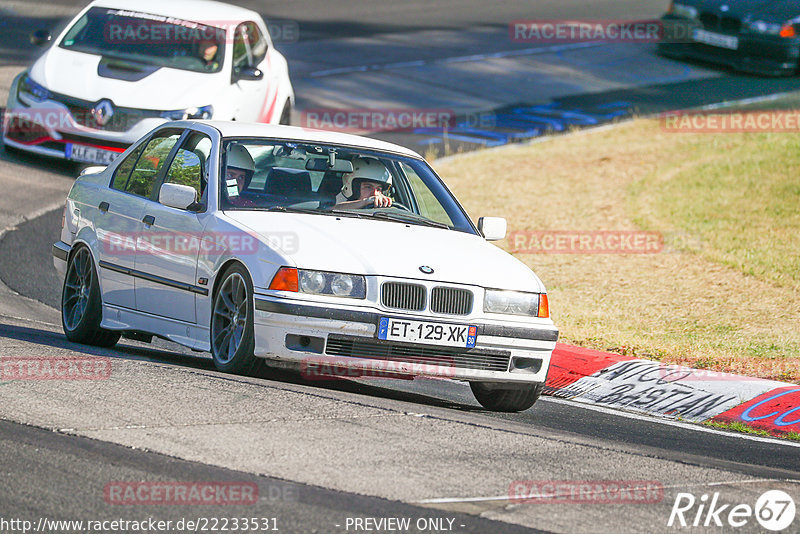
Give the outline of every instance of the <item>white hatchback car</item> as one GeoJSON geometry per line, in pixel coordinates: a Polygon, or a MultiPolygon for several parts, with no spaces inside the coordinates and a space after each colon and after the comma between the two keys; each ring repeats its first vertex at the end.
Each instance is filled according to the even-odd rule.
{"type": "Polygon", "coordinates": [[[215,119],[288,124],[294,100],[286,59],[273,47],[267,26],[259,14],[247,9],[213,1],[175,0],[138,0],[134,4],[121,0],[95,0],[82,10],[34,64],[15,78],[10,89],[3,129],[3,139],[7,147],[47,156],[98,164],[108,164],[121,152],[159,124],[172,120],[189,119],[215,119]]]}
{"type": "Polygon", "coordinates": [[[311,377],[353,375],[406,377],[423,375],[469,381],[479,403],[492,410],[517,411],[531,407],[541,393],[558,333],[550,317],[545,286],[527,266],[487,241],[505,237],[505,219],[484,217],[475,225],[425,160],[406,148],[363,137],[289,127],[213,121],[183,121],[164,125],[152,131],[106,168],[91,168],[78,178],[67,198],[61,238],[53,247],[54,265],[64,276],[62,314],[64,332],[71,341],[110,346],[121,336],[147,341],[156,335],[211,354],[217,369],[247,374],[262,362],[297,366],[311,377]]]}

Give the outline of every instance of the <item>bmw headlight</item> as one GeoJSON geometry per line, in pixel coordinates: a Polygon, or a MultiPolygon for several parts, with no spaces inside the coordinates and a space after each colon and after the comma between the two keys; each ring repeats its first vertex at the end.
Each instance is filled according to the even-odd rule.
{"type": "Polygon", "coordinates": [[[51,92],[45,87],[31,79],[30,75],[26,74],[22,78],[19,83],[18,90],[18,94],[20,93],[25,94],[29,98],[39,102],[49,99],[51,96],[51,92]]]}
{"type": "Polygon", "coordinates": [[[762,34],[771,35],[778,35],[781,31],[782,25],[777,23],[764,21],[765,20],[753,20],[746,23],[745,26],[749,31],[762,34]]]}
{"type": "Polygon", "coordinates": [[[298,269],[299,283],[299,290],[304,293],[362,299],[366,297],[366,285],[364,276],[302,269],[298,269]]]}
{"type": "Polygon", "coordinates": [[[515,292],[517,291],[486,290],[484,300],[484,312],[515,315],[521,315],[535,317],[549,317],[549,310],[546,310],[547,306],[547,294],[515,292]]]}
{"type": "Polygon", "coordinates": [[[213,115],[213,105],[207,105],[209,106],[186,108],[188,109],[165,111],[161,113],[161,117],[172,120],[199,119],[210,119],[213,115]]]}
{"type": "Polygon", "coordinates": [[[698,11],[695,7],[684,4],[674,2],[670,9],[669,14],[679,17],[691,19],[695,19],[698,15],[698,11]]]}

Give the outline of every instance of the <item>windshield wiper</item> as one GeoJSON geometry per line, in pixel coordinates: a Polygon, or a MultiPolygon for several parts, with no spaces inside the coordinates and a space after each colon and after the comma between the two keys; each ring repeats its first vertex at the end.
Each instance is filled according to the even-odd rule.
{"type": "Polygon", "coordinates": [[[272,206],[270,207],[264,207],[256,208],[261,210],[274,212],[275,211],[280,212],[303,213],[307,213],[316,214],[320,213],[318,209],[308,208],[301,208],[281,206],[272,206]]]}
{"type": "Polygon", "coordinates": [[[300,208],[280,206],[274,206],[267,208],[254,208],[266,211],[300,213],[310,214],[344,216],[356,218],[368,218],[369,216],[365,214],[360,214],[352,211],[314,208],[300,208]]]}
{"type": "Polygon", "coordinates": [[[379,211],[374,211],[370,217],[384,219],[397,222],[415,224],[440,228],[450,230],[449,226],[445,224],[412,215],[407,215],[396,213],[390,213],[379,211]]]}
{"type": "Polygon", "coordinates": [[[371,218],[368,214],[364,213],[360,213],[356,211],[337,209],[330,208],[332,209],[327,209],[323,211],[323,213],[335,215],[340,216],[338,215],[356,218],[371,218]]]}

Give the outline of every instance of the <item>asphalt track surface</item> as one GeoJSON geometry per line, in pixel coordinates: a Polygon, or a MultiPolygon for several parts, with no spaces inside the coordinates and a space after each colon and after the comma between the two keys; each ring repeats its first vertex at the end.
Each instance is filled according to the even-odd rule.
{"type": "MultiPolygon", "coordinates": [[[[293,374],[271,372],[245,379],[232,379],[215,371],[209,359],[164,342],[152,346],[125,341],[116,350],[96,351],[68,343],[59,331],[56,312],[24,300],[36,313],[27,315],[17,298],[4,293],[0,321],[0,354],[30,353],[109,357],[125,382],[71,391],[49,390],[42,383],[26,389],[0,382],[0,453],[6,484],[0,495],[2,516],[78,519],[128,518],[233,517],[240,514],[279,518],[284,532],[339,532],[346,517],[451,517],[463,532],[517,532],[528,526],[559,532],[609,530],[637,532],[663,530],[676,491],[710,492],[718,486],[730,502],[746,502],[767,489],[783,488],[798,499],[797,486],[785,481],[800,479],[800,448],[785,444],[583,407],[546,398],[523,414],[497,415],[481,410],[463,385],[425,381],[357,381],[308,382],[293,374]],[[407,417],[439,421],[418,435],[398,424],[376,435],[400,443],[415,444],[430,457],[411,457],[401,470],[379,465],[386,445],[371,443],[357,462],[363,473],[329,473],[319,465],[318,445],[272,420],[278,434],[312,465],[285,458],[286,469],[224,454],[236,447],[212,426],[200,433],[209,444],[189,446],[184,429],[198,424],[189,408],[176,404],[172,415],[142,402],[140,423],[133,414],[111,414],[108,399],[132,389],[127,402],[136,402],[135,391],[154,396],[153,403],[182,402],[160,383],[183,383],[187,376],[212,399],[225,397],[236,385],[251,393],[311,397],[327,405],[352,404],[359,407],[344,426],[333,428],[323,439],[338,443],[340,434],[355,430],[354,441],[367,431],[354,423],[365,412],[379,409],[407,417]],[[631,524],[619,524],[620,508],[598,509],[596,505],[494,505],[486,498],[501,495],[492,471],[520,478],[571,480],[620,478],[664,481],[666,499],[654,510],[628,512],[631,524]],[[264,498],[254,507],[111,507],[98,496],[98,488],[113,480],[253,481],[264,498]],[[495,448],[467,461],[466,479],[439,471],[453,460],[434,454],[439,425],[451,432],[455,423],[485,433],[495,448]],[[517,448],[517,456],[501,453],[503,440],[523,444],[535,439],[538,449],[517,448]],[[439,489],[437,493],[419,492],[403,478],[439,489]],[[436,476],[452,477],[450,484],[433,484],[436,476]],[[147,437],[127,435],[142,427],[147,437]],[[9,421],[26,422],[46,429],[24,426],[9,421]],[[93,409],[98,421],[86,422],[93,409]],[[270,500],[271,491],[284,497],[270,500]]],[[[652,17],[660,12],[659,3],[621,2],[538,2],[525,5],[499,3],[465,2],[372,2],[356,10],[345,2],[249,2],[261,13],[300,22],[299,49],[316,41],[378,39],[388,33],[440,30],[468,33],[475,26],[502,28],[509,20],[533,18],[581,18],[652,17]]],[[[50,211],[20,223],[19,217],[41,209],[64,194],[75,171],[74,166],[3,153],[0,157],[0,180],[7,198],[0,201],[15,227],[0,239],[0,279],[15,291],[51,307],[57,307],[61,283],[51,265],[50,246],[59,232],[60,210],[50,211]]],[[[624,98],[640,102],[644,109],[660,110],[709,103],[721,95],[751,97],[798,88],[797,80],[749,78],[720,71],[711,76],[655,85],[559,96],[573,106],[624,98]]],[[[34,24],[53,25],[78,2],[51,2],[52,16],[2,18],[9,31],[3,40],[2,61],[9,65],[25,64],[33,53],[22,41],[34,24]]],[[[321,457],[345,470],[357,452],[342,449],[321,457]]],[[[433,53],[443,57],[472,52],[471,45],[442,47],[433,53]]],[[[289,405],[277,420],[306,419],[310,413],[289,405]]],[[[413,47],[392,52],[402,59],[414,55],[413,47]]],[[[348,56],[345,64],[360,65],[365,57],[348,56]]],[[[432,52],[418,47],[417,54],[430,60],[432,52]]],[[[257,456],[264,452],[255,444],[247,453],[257,456]]],[[[455,442],[451,454],[467,454],[455,442]]],[[[327,414],[316,404],[309,412],[327,414]]],[[[20,2],[8,2],[21,14],[20,2]]],[[[757,531],[752,523],[740,531],[757,531]]],[[[390,446],[399,459],[405,456],[390,446]]]]}

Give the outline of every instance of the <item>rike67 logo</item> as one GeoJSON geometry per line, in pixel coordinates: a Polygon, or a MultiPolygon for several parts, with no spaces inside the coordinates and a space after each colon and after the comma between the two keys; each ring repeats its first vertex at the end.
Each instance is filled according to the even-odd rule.
{"type": "Polygon", "coordinates": [[[796,513],[795,503],[791,496],[780,490],[770,490],[762,494],[756,501],[754,506],[747,504],[723,504],[720,500],[720,495],[717,491],[713,495],[703,494],[699,499],[690,493],[678,493],[674,503],[667,523],[667,527],[729,527],[738,528],[751,525],[754,518],[763,529],[775,532],[783,531],[793,524],[796,513]]]}

